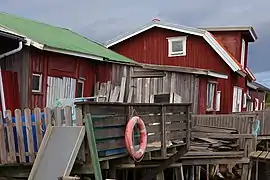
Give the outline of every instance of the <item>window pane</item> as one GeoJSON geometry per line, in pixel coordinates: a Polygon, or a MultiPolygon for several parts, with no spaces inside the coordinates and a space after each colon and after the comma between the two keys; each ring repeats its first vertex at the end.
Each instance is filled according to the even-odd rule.
{"type": "Polygon", "coordinates": [[[77,96],[78,97],[83,97],[83,83],[82,82],[78,82],[77,96]]]}
{"type": "Polygon", "coordinates": [[[39,90],[40,87],[39,88],[40,81],[40,76],[34,75],[32,77],[32,90],[36,91],[40,91],[40,88],[39,90]]]}
{"type": "Polygon", "coordinates": [[[183,41],[172,41],[172,52],[179,52],[183,51],[183,41]]]}

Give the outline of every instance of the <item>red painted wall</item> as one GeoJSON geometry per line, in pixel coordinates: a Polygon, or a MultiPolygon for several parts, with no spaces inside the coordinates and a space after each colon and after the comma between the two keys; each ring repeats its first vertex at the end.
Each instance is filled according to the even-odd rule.
{"type": "MultiPolygon", "coordinates": [[[[192,35],[188,35],[187,40],[187,56],[168,57],[168,40],[165,38],[186,35],[186,34],[159,28],[153,28],[115,45],[111,49],[119,53],[135,60],[139,62],[152,64],[169,65],[199,68],[207,69],[211,70],[228,75],[228,79],[225,80],[221,79],[218,80],[218,86],[217,90],[221,91],[221,111],[218,113],[230,113],[232,110],[233,86],[235,85],[243,88],[246,92],[246,87],[245,78],[240,78],[239,75],[231,71],[229,67],[212,48],[202,37],[192,35]]],[[[199,103],[205,104],[204,99],[199,99],[199,103]]],[[[199,89],[203,91],[204,87],[202,83],[199,89]]],[[[236,50],[235,54],[239,54],[236,50]]]]}
{"type": "Polygon", "coordinates": [[[85,79],[84,90],[84,96],[91,96],[93,92],[96,81],[107,81],[110,79],[111,69],[111,64],[96,61],[78,57],[59,54],[50,52],[42,51],[35,49],[31,49],[30,54],[30,59],[31,67],[29,70],[30,78],[29,82],[30,88],[32,83],[31,78],[32,78],[31,73],[41,73],[43,78],[42,89],[42,93],[32,93],[31,88],[29,92],[31,99],[29,99],[29,106],[32,107],[42,107],[42,108],[46,106],[47,79],[48,76],[61,77],[65,76],[66,77],[71,77],[77,79],[81,77],[85,79]]]}
{"type": "MultiPolygon", "coordinates": [[[[212,32],[214,31],[210,32],[222,43],[228,52],[230,52],[241,64],[241,58],[242,42],[242,38],[244,38],[241,32],[233,31],[228,32],[224,31],[220,32],[212,32]]],[[[245,42],[245,47],[246,49],[245,54],[245,58],[244,67],[247,67],[248,45],[247,39],[245,42]]]]}

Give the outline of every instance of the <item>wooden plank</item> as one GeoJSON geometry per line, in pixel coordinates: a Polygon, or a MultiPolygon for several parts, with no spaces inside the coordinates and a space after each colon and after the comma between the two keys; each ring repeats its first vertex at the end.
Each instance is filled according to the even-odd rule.
{"type": "Polygon", "coordinates": [[[161,133],[156,133],[152,135],[148,135],[147,142],[149,146],[150,143],[157,142],[161,142],[161,133]]]}
{"type": "Polygon", "coordinates": [[[120,87],[118,86],[117,85],[114,89],[112,96],[110,99],[110,102],[117,102],[118,100],[119,95],[120,91],[120,87]]]}
{"type": "Polygon", "coordinates": [[[124,138],[120,138],[116,139],[112,139],[101,141],[97,141],[97,147],[98,151],[101,151],[113,149],[124,148],[125,146],[125,142],[124,138]]]}
{"type": "Polygon", "coordinates": [[[161,128],[160,124],[156,125],[150,125],[146,126],[147,133],[156,133],[161,132],[161,128]]]}
{"type": "Polygon", "coordinates": [[[170,131],[168,132],[167,133],[168,139],[171,140],[178,140],[176,139],[183,140],[181,139],[186,138],[186,132],[184,131],[170,131]]]}
{"type": "Polygon", "coordinates": [[[51,116],[52,118],[51,109],[46,107],[45,106],[44,111],[45,120],[46,130],[48,126],[52,125],[52,123],[51,116]]]}
{"type": "Polygon", "coordinates": [[[91,159],[91,163],[94,171],[94,175],[96,180],[102,180],[102,175],[99,161],[98,156],[98,154],[96,146],[95,136],[92,121],[91,116],[89,113],[86,117],[86,123],[85,123],[87,135],[88,143],[90,151],[91,159]]]}
{"type": "Polygon", "coordinates": [[[125,116],[126,114],[126,106],[114,105],[98,104],[94,104],[92,105],[85,105],[85,108],[83,109],[85,112],[86,113],[91,113],[92,116],[99,115],[115,115],[119,116],[121,115],[125,116]]]}
{"type": "Polygon", "coordinates": [[[31,110],[28,108],[27,107],[24,111],[25,120],[26,126],[27,140],[28,148],[29,160],[30,162],[34,162],[35,156],[34,150],[34,146],[32,127],[31,114],[31,110]]]}
{"type": "Polygon", "coordinates": [[[12,118],[12,114],[10,110],[7,110],[6,113],[7,132],[8,143],[9,153],[8,162],[13,163],[17,162],[16,161],[16,156],[15,145],[14,136],[13,127],[12,118]]]}
{"type": "Polygon", "coordinates": [[[147,105],[142,106],[138,105],[133,105],[134,109],[134,111],[137,113],[135,114],[142,115],[156,114],[160,114],[161,112],[161,106],[155,106],[151,105],[147,106],[147,105]]]}
{"type": "Polygon", "coordinates": [[[17,134],[18,146],[19,160],[21,163],[25,163],[26,161],[26,157],[25,150],[24,141],[23,128],[22,130],[23,123],[21,117],[22,117],[21,110],[17,109],[16,108],[15,113],[16,126],[17,134]]]}
{"type": "Polygon", "coordinates": [[[65,113],[65,125],[68,126],[73,126],[72,115],[72,107],[70,106],[66,106],[64,107],[65,113]]]}
{"type": "Polygon", "coordinates": [[[169,131],[173,131],[177,130],[182,131],[186,130],[186,123],[178,122],[171,122],[166,125],[166,130],[169,131]]]}
{"type": "Polygon", "coordinates": [[[230,134],[228,137],[228,134],[224,133],[213,133],[197,132],[191,132],[191,137],[194,138],[201,137],[208,138],[223,139],[231,139],[244,138],[248,138],[252,139],[252,135],[250,134],[230,134]]]}
{"type": "Polygon", "coordinates": [[[167,155],[166,142],[167,137],[166,132],[166,107],[164,106],[162,106],[162,114],[161,129],[161,156],[164,157],[167,155]]]}
{"type": "Polygon", "coordinates": [[[61,113],[61,108],[60,107],[56,107],[55,110],[55,126],[62,126],[63,123],[61,113]]]}
{"type": "Polygon", "coordinates": [[[267,157],[268,153],[267,151],[264,151],[260,154],[259,159],[265,159],[267,157]]]}
{"type": "Polygon", "coordinates": [[[42,141],[42,135],[43,137],[42,133],[43,135],[42,131],[43,131],[41,119],[41,112],[40,108],[36,108],[34,109],[34,113],[36,124],[36,130],[37,142],[37,146],[38,150],[42,141]]]}
{"type": "Polygon", "coordinates": [[[92,116],[93,124],[95,128],[98,127],[107,127],[124,126],[126,124],[127,120],[126,121],[126,116],[109,115],[107,116],[92,116]]]}
{"type": "MultiPolygon", "coordinates": [[[[82,110],[80,108],[76,108],[76,126],[83,126],[83,121],[82,110]]],[[[78,154],[79,159],[80,159],[84,162],[86,161],[86,157],[84,156],[86,156],[85,141],[83,141],[81,147],[79,151],[79,156],[78,154]]]]}
{"type": "Polygon", "coordinates": [[[7,162],[7,152],[6,145],[4,128],[4,124],[2,114],[2,112],[0,112],[0,156],[1,164],[6,164],[7,162]]]}
{"type": "Polygon", "coordinates": [[[173,113],[175,114],[170,113],[172,114],[166,114],[167,120],[167,122],[179,122],[179,121],[183,122],[187,120],[187,114],[173,113]]]}
{"type": "Polygon", "coordinates": [[[126,85],[126,77],[122,77],[120,89],[120,93],[118,102],[124,102],[125,91],[126,85]]]}
{"type": "Polygon", "coordinates": [[[258,158],[261,154],[263,151],[255,151],[252,155],[251,153],[251,157],[254,158],[258,158]]]}
{"type": "Polygon", "coordinates": [[[99,128],[94,130],[96,139],[104,139],[116,137],[124,137],[125,133],[125,127],[116,127],[114,128],[99,128]]]}

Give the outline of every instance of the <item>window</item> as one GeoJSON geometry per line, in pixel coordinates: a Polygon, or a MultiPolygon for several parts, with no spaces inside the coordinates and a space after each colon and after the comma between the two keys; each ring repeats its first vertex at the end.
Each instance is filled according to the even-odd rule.
{"type": "Polygon", "coordinates": [[[42,75],[40,74],[32,74],[32,92],[40,93],[41,92],[42,84],[42,75]]]}
{"type": "Polygon", "coordinates": [[[220,105],[221,95],[221,91],[217,91],[216,96],[216,111],[220,111],[220,105]]]}
{"type": "Polygon", "coordinates": [[[214,110],[214,100],[215,88],[216,84],[214,83],[208,83],[207,88],[207,110],[214,110]]]}
{"type": "Polygon", "coordinates": [[[233,97],[233,103],[232,112],[241,112],[242,104],[242,88],[240,88],[236,86],[234,86],[233,97]]]}
{"type": "Polygon", "coordinates": [[[241,64],[244,68],[245,57],[246,49],[246,44],[244,39],[242,39],[242,43],[241,56],[241,64]]]}
{"type": "Polygon", "coordinates": [[[77,88],[77,97],[83,97],[84,83],[84,79],[80,78],[78,81],[77,88]]]}
{"type": "Polygon", "coordinates": [[[182,36],[184,37],[177,37],[167,38],[168,40],[168,55],[169,57],[180,56],[185,56],[186,54],[186,36],[182,36]]]}

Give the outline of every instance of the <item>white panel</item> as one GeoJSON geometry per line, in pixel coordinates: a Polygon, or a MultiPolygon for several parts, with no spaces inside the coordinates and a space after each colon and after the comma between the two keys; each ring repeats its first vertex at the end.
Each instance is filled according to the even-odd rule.
{"type": "Polygon", "coordinates": [[[241,64],[244,68],[245,57],[245,53],[246,49],[245,45],[245,41],[246,40],[242,39],[242,43],[241,56],[241,64]]]}
{"type": "Polygon", "coordinates": [[[221,91],[217,91],[216,96],[216,111],[220,111],[220,105],[221,95],[221,91]]]}
{"type": "Polygon", "coordinates": [[[232,112],[236,112],[237,110],[236,111],[237,103],[237,87],[234,87],[233,92],[233,101],[232,112]]]}
{"type": "Polygon", "coordinates": [[[238,88],[238,112],[241,112],[242,108],[242,89],[240,88],[238,88]]]}
{"type": "Polygon", "coordinates": [[[54,107],[56,104],[57,99],[71,98],[75,98],[76,83],[76,79],[71,78],[67,77],[60,78],[56,77],[48,77],[47,97],[46,106],[49,107],[54,107]]]}
{"type": "Polygon", "coordinates": [[[248,94],[244,93],[243,104],[243,108],[246,108],[247,106],[247,95],[248,94]]]}

